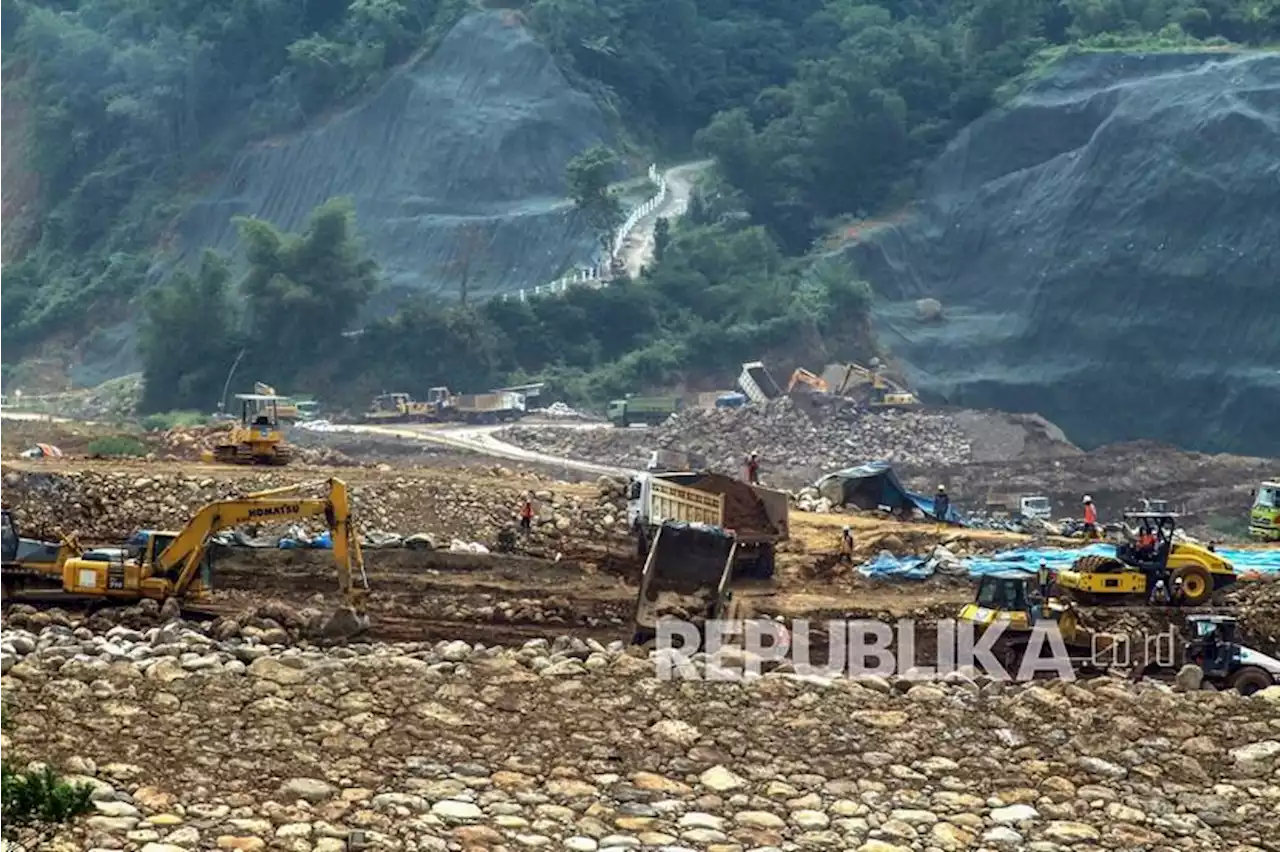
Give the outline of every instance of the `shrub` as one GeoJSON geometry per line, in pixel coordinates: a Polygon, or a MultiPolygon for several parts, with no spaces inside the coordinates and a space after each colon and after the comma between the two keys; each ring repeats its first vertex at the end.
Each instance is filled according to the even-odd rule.
{"type": "Polygon", "coordinates": [[[127,435],[103,436],[90,442],[86,448],[89,455],[114,457],[129,456],[145,456],[148,452],[147,447],[135,437],[127,435]]]}

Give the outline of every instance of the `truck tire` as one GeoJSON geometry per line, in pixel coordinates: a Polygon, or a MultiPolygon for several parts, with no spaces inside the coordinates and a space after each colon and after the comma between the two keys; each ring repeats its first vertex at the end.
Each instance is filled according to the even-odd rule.
{"type": "Polygon", "coordinates": [[[1246,697],[1273,685],[1274,681],[1271,675],[1265,670],[1256,666],[1243,666],[1227,679],[1228,686],[1246,697]]]}
{"type": "Polygon", "coordinates": [[[1182,579],[1182,588],[1184,601],[1187,605],[1196,606],[1207,602],[1213,593],[1213,581],[1208,571],[1203,567],[1196,565],[1190,565],[1177,570],[1174,574],[1174,579],[1182,579]]]}

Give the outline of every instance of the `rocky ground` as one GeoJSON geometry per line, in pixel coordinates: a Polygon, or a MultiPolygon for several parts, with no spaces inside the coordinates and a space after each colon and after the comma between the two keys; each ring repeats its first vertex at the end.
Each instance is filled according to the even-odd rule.
{"type": "Polygon", "coordinates": [[[337,475],[349,484],[362,530],[431,534],[446,542],[454,538],[492,544],[500,530],[517,522],[519,508],[526,495],[533,498],[539,537],[602,540],[627,533],[621,487],[614,483],[569,484],[493,465],[461,471],[416,468],[394,469],[388,464],[361,468],[317,468],[294,464],[286,468],[250,468],[221,465],[47,459],[30,461],[7,461],[2,465],[5,502],[14,508],[26,536],[57,539],[57,530],[78,531],[84,541],[118,541],[140,528],[179,529],[199,507],[211,501],[291,484],[312,483],[337,475]]]}
{"type": "Polygon", "coordinates": [[[1006,460],[1034,454],[1038,457],[1079,453],[1053,426],[1035,417],[977,412],[949,412],[930,410],[873,410],[841,400],[781,398],[764,406],[751,405],[736,409],[691,409],[678,413],[662,425],[642,430],[611,430],[569,431],[543,427],[517,426],[503,432],[503,438],[519,446],[555,455],[586,459],[607,464],[643,468],[653,449],[673,449],[703,456],[712,470],[740,476],[746,453],[759,451],[763,478],[771,484],[794,488],[813,481],[819,474],[876,459],[921,466],[953,465],[982,460],[1006,460]]]}
{"type": "Polygon", "coordinates": [[[504,649],[457,642],[353,645],[327,650],[295,645],[247,625],[237,634],[174,622],[152,626],[8,628],[5,632],[6,759],[48,761],[93,787],[94,812],[43,848],[179,852],[197,849],[575,850],[858,850],[864,852],[979,850],[1276,850],[1280,785],[1280,689],[1245,697],[1108,678],[1072,683],[1010,684],[955,673],[935,682],[864,676],[850,679],[774,674],[740,683],[658,681],[654,662],[615,644],[561,637],[504,649]]]}

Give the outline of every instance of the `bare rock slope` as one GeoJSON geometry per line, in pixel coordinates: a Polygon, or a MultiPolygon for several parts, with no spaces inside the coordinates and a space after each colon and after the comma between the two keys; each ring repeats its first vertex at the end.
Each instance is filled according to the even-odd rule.
{"type": "Polygon", "coordinates": [[[465,269],[471,296],[546,283],[572,264],[588,261],[593,242],[565,199],[564,169],[569,159],[607,136],[603,117],[589,96],[570,87],[549,53],[508,11],[470,13],[456,25],[434,52],[396,73],[371,99],[293,137],[256,146],[242,154],[218,182],[186,215],[179,227],[182,251],[189,260],[209,246],[231,251],[236,247],[235,215],[255,215],[287,229],[300,229],[311,210],[333,196],[350,196],[355,204],[360,232],[389,285],[381,298],[384,309],[414,290],[454,296],[465,269]]]}
{"type": "Polygon", "coordinates": [[[957,405],[1040,412],[1083,446],[1146,437],[1204,450],[1273,455],[1277,446],[1273,412],[1280,409],[1280,291],[1274,285],[1280,264],[1280,76],[1280,55],[1218,53],[1148,55],[1092,54],[1067,59],[1002,110],[974,123],[930,166],[921,204],[906,221],[880,228],[848,250],[880,296],[876,329],[924,393],[957,405]],[[918,319],[914,301],[923,297],[940,299],[946,318],[936,323],[918,319]]]}

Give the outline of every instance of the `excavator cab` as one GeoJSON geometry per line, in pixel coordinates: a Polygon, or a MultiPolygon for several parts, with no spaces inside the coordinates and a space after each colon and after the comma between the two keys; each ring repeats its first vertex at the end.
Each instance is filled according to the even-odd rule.
{"type": "Polygon", "coordinates": [[[0,516],[0,552],[4,564],[16,562],[18,549],[18,542],[19,538],[11,512],[5,508],[0,516]]]}

